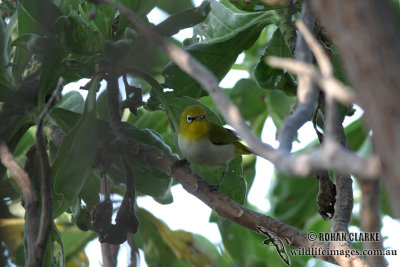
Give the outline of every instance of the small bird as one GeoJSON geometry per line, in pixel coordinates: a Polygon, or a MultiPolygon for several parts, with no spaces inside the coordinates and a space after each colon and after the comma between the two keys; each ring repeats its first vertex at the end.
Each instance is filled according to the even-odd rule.
{"type": "Polygon", "coordinates": [[[212,167],[223,167],[223,172],[220,181],[216,187],[219,188],[222,183],[223,179],[228,167],[227,163],[237,155],[250,154],[252,153],[249,148],[242,144],[236,134],[232,131],[219,125],[209,121],[206,116],[206,111],[202,106],[198,105],[188,106],[182,113],[179,126],[178,137],[178,142],[179,148],[182,154],[189,163],[197,164],[212,167]]]}

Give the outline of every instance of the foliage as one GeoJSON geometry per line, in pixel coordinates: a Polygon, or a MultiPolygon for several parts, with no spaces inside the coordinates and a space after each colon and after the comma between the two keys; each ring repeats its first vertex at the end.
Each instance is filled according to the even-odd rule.
{"type": "MultiPolygon", "coordinates": [[[[186,106],[201,103],[207,106],[209,117],[217,123],[224,124],[218,117],[218,112],[202,87],[145,40],[125,16],[120,15],[110,6],[98,6],[94,21],[89,17],[95,5],[81,0],[21,0],[15,5],[8,0],[0,4],[3,15],[0,21],[0,122],[0,135],[22,166],[29,160],[34,160],[34,168],[30,174],[36,188],[40,188],[38,158],[28,159],[27,152],[34,144],[38,117],[61,75],[69,83],[85,78],[91,79],[86,100],[77,92],[65,94],[62,100],[50,113],[46,122],[47,145],[52,171],[55,228],[51,234],[45,266],[76,266],[89,265],[82,249],[96,236],[89,229],[90,223],[85,216],[100,200],[100,174],[106,169],[113,194],[124,195],[125,183],[121,160],[113,154],[99,160],[98,155],[101,151],[101,144],[113,137],[108,121],[107,93],[100,90],[101,74],[110,71],[129,75],[131,84],[141,89],[147,100],[142,102],[136,114],[125,112],[123,128],[130,137],[173,154],[179,154],[176,144],[176,131],[180,114],[186,106]]],[[[295,104],[296,78],[289,73],[271,68],[265,64],[264,56],[273,55],[287,57],[292,56],[280,27],[287,19],[280,10],[286,6],[262,6],[234,6],[227,1],[210,0],[195,9],[190,1],[172,0],[147,1],[113,0],[128,7],[147,21],[147,14],[157,7],[170,14],[167,20],[153,27],[156,31],[182,47],[214,73],[218,80],[222,80],[231,69],[247,70],[250,76],[225,91],[238,107],[254,133],[260,136],[265,120],[270,116],[279,130],[285,117],[289,115],[295,104]],[[181,43],[170,36],[181,29],[193,26],[194,35],[181,43]],[[235,63],[242,52],[244,56],[243,62],[235,63]]],[[[138,215],[141,224],[134,238],[138,247],[144,251],[146,261],[153,266],[285,266],[275,251],[262,246],[263,236],[251,232],[213,214],[210,219],[218,225],[224,244],[220,249],[202,236],[182,231],[172,231],[154,214],[139,208],[138,215]]],[[[297,179],[281,173],[275,173],[269,196],[271,207],[268,214],[284,222],[304,230],[319,232],[328,230],[331,223],[325,222],[317,215],[316,198],[318,187],[315,178],[297,179]]],[[[0,165],[0,225],[10,262],[19,266],[24,265],[23,219],[13,208],[20,202],[20,191],[4,167],[0,165]]],[[[150,196],[163,205],[174,201],[170,190],[174,182],[168,175],[141,161],[129,160],[129,164],[135,174],[137,194],[150,196]]],[[[255,160],[238,158],[231,161],[221,191],[239,203],[250,207],[246,197],[254,179],[255,160]]],[[[364,153],[370,141],[360,118],[346,128],[349,146],[364,153]]],[[[194,170],[210,183],[216,183],[222,171],[193,165],[194,170]]],[[[299,265],[306,265],[309,258],[297,257],[291,260],[299,265]]],[[[296,6],[291,9],[295,18],[299,11],[296,6]]],[[[122,100],[134,97],[127,92],[122,100]]],[[[340,64],[336,64],[337,72],[342,73],[340,64]]]]}

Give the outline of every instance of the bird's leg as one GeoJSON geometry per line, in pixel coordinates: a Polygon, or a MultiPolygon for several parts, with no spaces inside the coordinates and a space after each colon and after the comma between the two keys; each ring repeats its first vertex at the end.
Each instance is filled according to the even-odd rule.
{"type": "Polygon", "coordinates": [[[181,160],[176,160],[173,164],[170,169],[170,173],[172,174],[178,167],[181,167],[185,165],[190,165],[190,164],[186,158],[185,158],[181,160]]]}
{"type": "Polygon", "coordinates": [[[212,186],[213,189],[218,191],[219,190],[221,186],[226,173],[228,169],[228,165],[227,163],[223,165],[223,171],[219,182],[218,185],[214,186],[212,186]]]}

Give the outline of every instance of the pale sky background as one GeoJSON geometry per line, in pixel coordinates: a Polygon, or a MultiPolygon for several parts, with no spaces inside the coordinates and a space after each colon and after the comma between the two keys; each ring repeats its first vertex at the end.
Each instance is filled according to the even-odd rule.
{"type": "MultiPolygon", "coordinates": [[[[137,197],[137,205],[153,213],[153,215],[162,220],[173,230],[184,230],[202,235],[215,244],[221,244],[221,237],[216,224],[208,222],[211,209],[195,197],[188,193],[179,185],[172,187],[172,192],[174,199],[174,203],[167,205],[162,205],[153,200],[151,197],[137,197]]],[[[264,159],[257,157],[256,166],[256,176],[252,187],[248,195],[249,202],[264,211],[268,210],[270,206],[267,195],[273,172],[273,165],[264,159]]],[[[386,216],[383,219],[383,224],[382,235],[388,237],[384,244],[386,248],[397,249],[400,254],[400,239],[399,222],[386,216]]],[[[300,143],[293,143],[293,151],[299,150],[305,146],[316,137],[311,123],[307,123],[299,131],[298,135],[300,143]]],[[[89,243],[85,250],[90,262],[90,267],[101,267],[101,260],[100,244],[96,239],[89,243]]],[[[277,148],[278,143],[275,139],[276,129],[271,119],[269,117],[264,126],[261,140],[277,148]]],[[[248,73],[244,71],[232,70],[219,85],[224,88],[232,88],[236,81],[242,78],[248,78],[248,73]]],[[[127,266],[130,256],[130,248],[125,242],[121,247],[118,257],[118,266],[127,266]]],[[[168,15],[157,8],[150,13],[148,17],[150,21],[156,24],[164,20],[168,15]]],[[[178,33],[175,37],[180,40],[192,36],[192,29],[187,29],[178,33]]],[[[362,110],[358,108],[356,114],[350,118],[346,118],[345,125],[347,125],[362,115],[362,110]]],[[[391,266],[399,266],[400,262],[400,256],[393,257],[387,258],[391,266]]],[[[68,85],[63,92],[78,88],[86,81],[82,81],[68,85]]],[[[144,267],[148,265],[145,263],[143,254],[140,250],[140,266],[144,267]]],[[[237,63],[239,63],[244,59],[242,54],[238,59],[237,63]]],[[[359,231],[357,227],[353,227],[350,232],[359,231]]],[[[202,1],[196,0],[194,2],[197,7],[202,1]]],[[[359,206],[355,206],[355,210],[359,210],[359,206]]],[[[360,193],[355,191],[355,195],[360,193]]]]}

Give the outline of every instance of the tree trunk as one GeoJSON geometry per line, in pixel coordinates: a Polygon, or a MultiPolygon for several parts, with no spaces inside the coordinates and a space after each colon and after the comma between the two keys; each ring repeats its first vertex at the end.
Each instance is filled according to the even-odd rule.
{"type": "Polygon", "coordinates": [[[393,7],[389,0],[371,0],[367,1],[351,0],[308,0],[312,11],[326,29],[339,49],[349,79],[356,92],[358,102],[364,110],[367,124],[373,131],[372,139],[375,152],[381,157],[384,170],[385,182],[392,206],[394,216],[400,218],[400,190],[400,89],[400,32],[398,22],[393,11],[393,7]]]}

